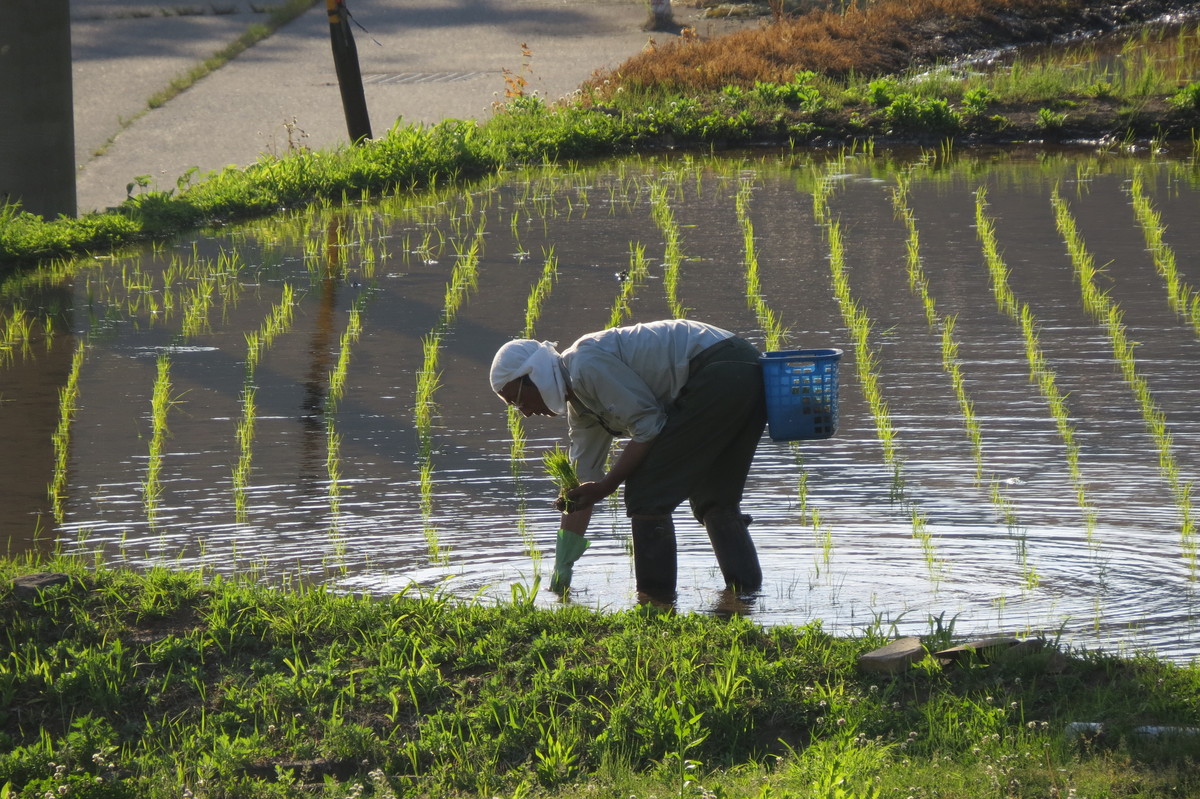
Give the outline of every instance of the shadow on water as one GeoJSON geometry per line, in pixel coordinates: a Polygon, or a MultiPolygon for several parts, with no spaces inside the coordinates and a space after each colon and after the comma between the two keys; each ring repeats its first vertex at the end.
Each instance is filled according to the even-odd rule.
{"type": "MultiPolygon", "coordinates": [[[[23,456],[4,460],[2,528],[13,553],[29,549],[39,513],[48,539],[63,549],[129,565],[162,564],[330,583],[336,588],[385,594],[414,586],[505,599],[514,583],[531,585],[538,569],[523,530],[543,552],[554,551],[553,489],[541,470],[541,453],[566,436],[561,419],[525,419],[525,461],[513,469],[506,411],[486,384],[494,350],[525,328],[529,296],[551,254],[558,264],[535,323],[536,336],[566,344],[607,324],[638,246],[650,266],[629,302],[633,322],[666,317],[671,307],[763,342],[762,308],[779,315],[788,347],[843,347],[841,429],[830,441],[761,444],[745,502],[766,574],[764,591],[745,599],[725,593],[703,528],[679,513],[680,580],[676,608],[720,615],[745,614],[767,624],[821,621],[828,630],[853,632],[877,623],[923,634],[933,617],[953,618],[969,633],[1046,631],[1089,646],[1153,648],[1171,658],[1199,653],[1190,507],[1163,472],[1163,442],[1152,435],[1115,355],[1111,332],[1088,313],[1050,201],[1057,190],[1102,269],[1100,280],[1135,348],[1136,365],[1165,421],[1176,485],[1191,485],[1200,470],[1200,415],[1193,398],[1200,329],[1168,303],[1164,277],[1129,204],[1135,174],[1155,211],[1185,287],[1200,286],[1199,184],[1194,162],[1089,152],[1005,152],[939,161],[919,153],[872,156],[761,152],[730,158],[661,157],[537,171],[427,196],[386,198],[352,208],[317,207],[101,262],[84,260],[56,291],[88,346],[71,438],[65,519],[56,526],[47,515],[58,392],[69,370],[73,342],[65,335],[0,370],[0,451],[23,456]],[[1020,325],[997,305],[977,227],[975,198],[982,187],[1013,292],[1033,315],[1038,343],[1065,401],[1078,449],[1078,475],[1043,391],[1032,381],[1020,325]],[[260,328],[287,283],[296,291],[294,323],[263,353],[255,373],[253,458],[239,515],[233,486],[247,334],[260,328]],[[171,410],[159,508],[152,529],[140,502],[156,355],[168,349],[179,404],[171,410]],[[905,269],[912,234],[896,211],[894,193],[901,173],[930,298],[954,325],[962,389],[978,422],[979,446],[972,445],[943,352],[942,329],[932,328],[905,269]],[[426,334],[442,329],[431,430],[432,493],[421,499],[422,440],[413,418],[426,334]],[[858,367],[868,354],[895,433],[896,464],[888,464],[858,367]],[[363,322],[335,409],[327,407],[339,336],[354,307],[363,322]],[[478,240],[477,284],[442,328],[454,268],[478,240]],[[845,276],[860,317],[847,316],[831,285],[829,226],[834,220],[844,243],[845,276]],[[180,326],[204,279],[212,280],[210,328],[180,344],[180,326]],[[748,302],[745,231],[752,229],[761,303],[748,302]],[[337,427],[337,478],[326,466],[329,420],[337,427]],[[865,319],[867,349],[856,351],[848,322],[865,319]],[[425,526],[435,528],[445,558],[430,558],[425,526]],[[668,259],[679,280],[666,288],[668,259]]],[[[615,502],[593,521],[594,544],[576,569],[574,601],[603,609],[635,605],[626,523],[615,502]]],[[[10,287],[3,308],[45,301],[10,287]]]]}

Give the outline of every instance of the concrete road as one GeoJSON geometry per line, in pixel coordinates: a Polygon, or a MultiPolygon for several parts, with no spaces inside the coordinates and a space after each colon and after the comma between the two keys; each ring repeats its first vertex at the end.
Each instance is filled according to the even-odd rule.
{"type": "MultiPolygon", "coordinates": [[[[347,142],[347,131],[331,53],[328,23],[323,2],[159,108],[147,111],[147,98],[266,18],[265,4],[248,0],[207,0],[190,5],[174,0],[71,0],[79,212],[106,208],[124,200],[128,183],[146,175],[155,189],[171,189],[189,169],[199,175],[231,165],[247,165],[265,154],[283,154],[293,147],[331,148],[347,142]]],[[[641,29],[649,11],[641,0],[349,0],[372,131],[379,136],[395,123],[431,123],[447,118],[486,119],[506,91],[504,70],[527,77],[528,89],[552,100],[567,95],[599,69],[613,68],[646,46],[651,36],[641,29]]],[[[675,7],[677,22],[695,26],[702,37],[716,36],[756,22],[704,20],[696,9],[675,7]]]]}

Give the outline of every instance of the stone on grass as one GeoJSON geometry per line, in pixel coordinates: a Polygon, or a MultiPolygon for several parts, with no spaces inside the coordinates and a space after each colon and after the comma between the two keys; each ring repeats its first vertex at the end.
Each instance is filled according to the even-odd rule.
{"type": "Polygon", "coordinates": [[[69,584],[71,578],[67,574],[51,572],[38,573],[20,576],[13,580],[13,590],[17,597],[26,600],[35,599],[41,591],[54,586],[69,584]]]}
{"type": "Polygon", "coordinates": [[[994,662],[1009,650],[1022,644],[1022,640],[1012,637],[997,637],[978,640],[936,652],[935,657],[945,665],[968,659],[973,656],[982,662],[994,662]]]}
{"type": "Polygon", "coordinates": [[[901,672],[925,657],[925,650],[919,638],[915,637],[905,637],[892,642],[885,646],[863,655],[859,659],[860,668],[867,672],[888,674],[901,672]]]}

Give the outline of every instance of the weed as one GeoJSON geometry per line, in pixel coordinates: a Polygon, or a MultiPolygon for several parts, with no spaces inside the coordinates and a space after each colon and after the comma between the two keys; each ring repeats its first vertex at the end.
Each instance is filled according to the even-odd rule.
{"type": "Polygon", "coordinates": [[[1067,117],[1066,113],[1062,112],[1057,112],[1051,109],[1045,108],[1038,109],[1037,122],[1038,127],[1047,131],[1056,131],[1060,130],[1064,127],[1067,117]]]}

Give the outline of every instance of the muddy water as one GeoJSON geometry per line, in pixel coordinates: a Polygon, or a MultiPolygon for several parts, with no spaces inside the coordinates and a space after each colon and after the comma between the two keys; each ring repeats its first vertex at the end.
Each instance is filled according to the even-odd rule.
{"type": "MultiPolygon", "coordinates": [[[[760,595],[741,599],[725,596],[703,529],[681,511],[679,609],[748,613],[764,624],[821,622],[830,631],[856,632],[873,623],[919,635],[940,620],[966,635],[1042,632],[1082,645],[1190,658],[1200,651],[1192,524],[1101,324],[1088,313],[1049,199],[1057,186],[1136,347],[1136,367],[1166,423],[1176,487],[1200,476],[1200,414],[1195,401],[1200,342],[1191,322],[1174,312],[1131,207],[1131,178],[1140,173],[1185,287],[1200,287],[1200,183],[1194,162],[1160,157],[1007,152],[915,166],[908,158],[759,153],[738,160],[640,160],[520,175],[458,192],[299,212],[110,259],[82,262],[70,277],[36,288],[9,287],[4,307],[61,309],[56,337],[33,345],[0,371],[1,529],[11,551],[58,548],[113,563],[194,567],[380,594],[418,589],[505,599],[551,567],[556,518],[539,456],[566,435],[561,419],[527,419],[525,457],[514,465],[505,408],[488,390],[486,372],[495,349],[524,328],[528,297],[552,252],[558,272],[535,323],[536,336],[562,343],[607,325],[635,248],[643,246],[650,276],[634,287],[629,322],[670,316],[664,281],[664,233],[651,211],[651,187],[663,186],[682,252],[678,297],[688,316],[743,333],[761,346],[765,335],[746,299],[745,239],[734,196],[745,181],[764,301],[787,325],[789,347],[842,347],[841,428],[834,439],[792,446],[763,439],[745,501],[767,578],[760,595]],[[1020,325],[997,307],[976,227],[975,200],[982,187],[1014,295],[1035,318],[1040,346],[1069,411],[1082,483],[1074,479],[1061,430],[1030,374],[1020,325]],[[857,369],[860,360],[830,278],[829,219],[842,234],[850,294],[871,325],[869,340],[886,414],[895,429],[896,462],[889,464],[857,369]],[[293,323],[275,337],[254,371],[254,434],[242,511],[233,492],[247,372],[247,333],[261,328],[288,284],[295,290],[293,323]],[[79,341],[86,343],[59,515],[45,497],[54,476],[57,398],[79,341]],[[158,356],[170,358],[171,394],[157,506],[148,510],[144,490],[153,435],[151,400],[158,356]],[[906,273],[908,233],[892,202],[899,169],[910,172],[908,202],[938,323],[932,330],[906,273]],[[413,419],[424,340],[440,332],[435,414],[424,440],[413,419]],[[982,460],[978,463],[943,355],[941,325],[952,315],[964,390],[979,424],[982,460]],[[205,273],[213,277],[207,330],[183,324],[205,273]],[[463,264],[476,266],[456,311],[446,314],[447,286],[463,264]],[[330,404],[329,385],[345,340],[350,341],[344,396],[330,404]],[[363,327],[356,341],[343,336],[355,308],[363,327]],[[829,217],[814,214],[814,192],[828,195],[829,217]]],[[[577,567],[573,601],[605,609],[635,604],[625,519],[615,504],[593,521],[593,546],[577,567]]]]}

